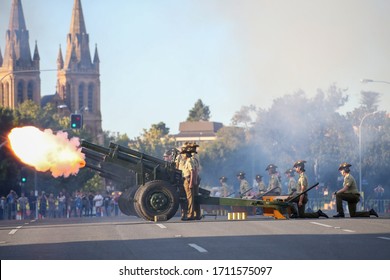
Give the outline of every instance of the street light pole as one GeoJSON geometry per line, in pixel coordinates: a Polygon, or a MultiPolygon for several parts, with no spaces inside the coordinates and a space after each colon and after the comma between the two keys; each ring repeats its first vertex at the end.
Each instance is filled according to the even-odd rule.
{"type": "MultiPolygon", "coordinates": [[[[362,133],[361,133],[363,121],[369,116],[373,115],[379,112],[380,111],[374,111],[376,112],[372,112],[365,115],[363,117],[361,120],[359,127],[359,192],[362,193],[362,133]]],[[[364,203],[363,204],[364,206],[364,203]]]]}
{"type": "Polygon", "coordinates": [[[378,83],[383,83],[390,84],[390,82],[388,81],[377,80],[369,79],[361,79],[361,82],[364,83],[371,83],[369,82],[378,83]]]}

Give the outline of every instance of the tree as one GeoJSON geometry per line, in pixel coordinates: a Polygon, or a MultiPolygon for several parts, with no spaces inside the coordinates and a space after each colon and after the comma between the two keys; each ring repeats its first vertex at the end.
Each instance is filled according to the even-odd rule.
{"type": "Polygon", "coordinates": [[[376,92],[368,91],[361,91],[361,105],[369,111],[374,111],[378,110],[378,103],[380,102],[379,97],[380,94],[376,92]]]}
{"type": "Polygon", "coordinates": [[[200,121],[209,121],[210,117],[210,113],[209,106],[204,105],[201,99],[198,99],[193,108],[189,111],[189,115],[187,119],[187,121],[193,121],[191,122],[200,121]]]}
{"type": "Polygon", "coordinates": [[[233,125],[235,125],[239,126],[240,124],[244,125],[245,128],[248,128],[254,121],[254,119],[258,113],[258,109],[254,105],[251,105],[247,106],[242,106],[240,110],[241,111],[236,112],[231,120],[233,125]]]}
{"type": "Polygon", "coordinates": [[[165,151],[174,146],[175,142],[174,138],[169,136],[169,129],[163,121],[157,124],[153,124],[149,130],[144,129],[143,134],[135,139],[135,140],[130,142],[129,147],[136,150],[158,157],[162,157],[165,151]]]}

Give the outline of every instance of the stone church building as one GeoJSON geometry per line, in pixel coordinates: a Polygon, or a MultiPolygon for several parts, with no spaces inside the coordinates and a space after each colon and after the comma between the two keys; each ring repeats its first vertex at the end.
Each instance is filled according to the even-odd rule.
{"type": "Polygon", "coordinates": [[[27,99],[43,105],[48,102],[52,102],[67,114],[74,113],[83,113],[84,127],[96,137],[102,134],[102,122],[100,98],[100,75],[98,50],[96,46],[92,58],[89,46],[89,36],[87,32],[82,9],[81,0],[74,0],[69,32],[66,36],[66,49],[64,57],[60,46],[57,61],[57,71],[56,92],[52,95],[41,97],[41,87],[40,72],[47,69],[40,69],[40,58],[37,41],[35,43],[34,50],[32,54],[29,42],[29,32],[26,25],[21,0],[12,0],[11,10],[8,30],[6,32],[4,54],[0,51],[0,106],[15,109],[27,99]]]}

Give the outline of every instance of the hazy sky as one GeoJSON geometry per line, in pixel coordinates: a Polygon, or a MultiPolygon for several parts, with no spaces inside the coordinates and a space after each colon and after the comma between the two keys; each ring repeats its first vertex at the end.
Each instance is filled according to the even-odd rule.
{"type": "MultiPolygon", "coordinates": [[[[325,90],[334,83],[341,88],[347,88],[351,99],[347,106],[357,106],[361,90],[381,92],[381,108],[390,112],[390,84],[378,83],[361,84],[360,79],[368,78],[390,82],[390,0],[293,0],[130,0],[81,0],[92,54],[97,43],[100,58],[103,129],[127,134],[131,138],[139,136],[144,129],[163,120],[173,133],[177,133],[179,124],[187,118],[189,111],[199,98],[210,107],[212,121],[218,121],[228,125],[235,112],[245,105],[253,104],[259,107],[268,108],[274,98],[293,93],[300,89],[312,97],[318,88],[325,90]]],[[[30,37],[30,47],[32,52],[37,39],[41,60],[41,69],[55,69],[60,43],[64,55],[74,0],[22,0],[25,18],[30,37]]],[[[8,28],[11,0],[0,0],[0,45],[3,56],[5,45],[5,32],[8,28]]],[[[41,72],[42,95],[53,94],[55,90],[56,72],[41,72]]]]}

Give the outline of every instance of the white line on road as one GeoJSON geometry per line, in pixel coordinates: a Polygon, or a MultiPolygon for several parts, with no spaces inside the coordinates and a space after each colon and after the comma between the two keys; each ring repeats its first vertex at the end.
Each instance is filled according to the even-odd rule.
{"type": "Polygon", "coordinates": [[[377,238],[386,240],[390,240],[390,238],[388,237],[377,237],[377,238]]]}
{"type": "Polygon", "coordinates": [[[18,229],[14,229],[10,231],[9,234],[10,235],[12,235],[16,233],[18,229]]]}
{"type": "Polygon", "coordinates": [[[157,226],[163,229],[167,228],[166,227],[165,225],[161,224],[156,224],[157,226]]]}
{"type": "Polygon", "coordinates": [[[189,243],[188,245],[193,248],[200,252],[201,253],[205,253],[209,252],[205,249],[193,243],[189,243]]]}
{"type": "Polygon", "coordinates": [[[357,232],[353,230],[343,229],[343,231],[348,232],[352,232],[350,233],[357,232]]]}
{"type": "Polygon", "coordinates": [[[320,223],[314,222],[310,222],[313,224],[319,225],[325,227],[334,227],[332,226],[320,223]]]}

